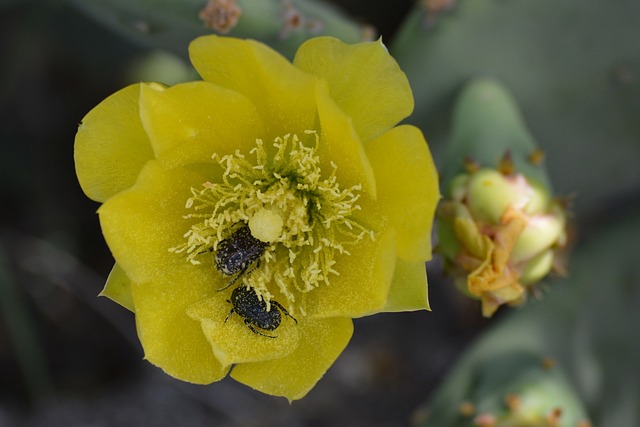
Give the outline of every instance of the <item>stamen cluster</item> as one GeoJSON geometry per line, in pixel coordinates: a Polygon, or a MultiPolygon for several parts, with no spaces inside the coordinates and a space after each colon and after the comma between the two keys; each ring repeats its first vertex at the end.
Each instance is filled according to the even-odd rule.
{"type": "Polygon", "coordinates": [[[324,284],[329,285],[331,275],[340,275],[336,260],[336,254],[349,254],[347,247],[367,236],[373,239],[375,235],[353,219],[353,214],[361,208],[357,203],[363,186],[359,184],[342,189],[336,176],[337,166],[331,161],[332,172],[326,176],[321,169],[317,149],[320,138],[316,131],[305,131],[303,135],[304,143],[296,134],[275,138],[273,145],[273,155],[270,156],[261,139],[256,139],[256,146],[248,153],[256,158],[253,162],[240,152],[220,157],[215,153],[213,157],[223,169],[222,182],[205,182],[200,189],[192,188],[192,196],[187,200],[186,207],[196,212],[186,214],[185,219],[197,218],[202,220],[193,225],[185,235],[186,243],[170,249],[173,252],[184,253],[192,264],[201,264],[204,254],[216,251],[219,244],[232,233],[239,223],[248,224],[255,215],[266,211],[281,218],[282,230],[279,236],[270,242],[260,261],[260,267],[242,277],[242,282],[255,290],[259,298],[269,302],[277,291],[287,299],[289,312],[304,314],[304,294],[324,284]]]}

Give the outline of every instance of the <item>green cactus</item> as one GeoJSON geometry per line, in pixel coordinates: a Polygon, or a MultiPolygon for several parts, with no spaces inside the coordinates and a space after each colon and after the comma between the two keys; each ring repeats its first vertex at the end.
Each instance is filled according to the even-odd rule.
{"type": "MultiPolygon", "coordinates": [[[[186,55],[188,43],[198,36],[214,33],[199,16],[206,4],[207,0],[67,0],[73,5],[112,29],[145,46],[168,50],[182,56],[186,55]]],[[[302,42],[308,38],[322,34],[336,36],[347,42],[357,42],[362,40],[365,34],[363,27],[351,21],[330,5],[312,0],[283,2],[278,0],[237,0],[237,5],[241,11],[236,25],[229,29],[228,35],[239,37],[253,38],[265,42],[290,58],[302,42]]]]}
{"type": "Polygon", "coordinates": [[[453,117],[451,141],[441,164],[442,181],[445,188],[453,177],[466,171],[463,159],[470,158],[482,167],[497,168],[505,153],[509,153],[515,170],[551,190],[547,173],[542,164],[531,163],[530,158],[537,151],[537,145],[527,128],[514,99],[504,86],[493,80],[487,79],[477,79],[467,84],[457,100],[453,117]]]}
{"type": "Polygon", "coordinates": [[[447,137],[449,108],[460,87],[471,78],[488,76],[502,81],[514,95],[522,109],[528,125],[546,155],[549,171],[560,194],[578,194],[573,210],[581,215],[592,214],[613,197],[627,194],[635,190],[640,179],[638,135],[640,131],[640,43],[638,32],[639,1],[634,0],[617,0],[606,5],[597,0],[570,0],[561,2],[550,0],[459,0],[455,9],[441,16],[431,25],[424,25],[425,12],[419,1],[389,48],[408,76],[414,92],[416,107],[411,120],[424,128],[438,162],[441,157],[442,146],[447,137]]]}
{"type": "MultiPolygon", "coordinates": [[[[417,103],[411,120],[425,129],[439,165],[445,165],[443,182],[450,181],[463,166],[460,154],[444,155],[448,143],[467,138],[468,133],[449,133],[451,121],[473,128],[473,136],[486,141],[477,144],[478,158],[495,157],[494,145],[500,135],[484,133],[483,126],[493,117],[505,120],[502,130],[517,129],[522,119],[502,113],[492,117],[492,108],[463,116],[458,109],[451,120],[452,105],[461,87],[473,78],[488,77],[503,82],[521,107],[527,125],[546,155],[546,164],[557,193],[578,195],[571,209],[583,225],[605,220],[604,226],[583,245],[579,246],[570,266],[568,281],[553,283],[553,291],[539,303],[533,303],[502,320],[468,351],[430,402],[430,418],[421,425],[443,427],[482,425],[532,425],[530,421],[508,419],[507,395],[522,395],[525,384],[535,385],[539,380],[552,385],[561,395],[547,406],[565,408],[556,425],[586,426],[589,417],[595,425],[640,426],[640,367],[640,347],[635,339],[640,333],[638,321],[640,272],[637,262],[640,210],[630,207],[638,195],[640,147],[638,143],[640,107],[640,40],[636,35],[640,4],[632,0],[617,0],[607,7],[594,0],[571,0],[563,2],[544,0],[501,1],[497,0],[459,0],[455,9],[425,23],[425,11],[419,3],[389,48],[409,77],[417,103]],[[617,199],[624,200],[625,219],[598,216],[617,199]],[[555,360],[555,367],[548,371],[540,368],[541,360],[555,360]]],[[[547,409],[539,410],[539,423],[549,422],[547,409]]],[[[452,239],[450,234],[440,232],[440,239],[452,239]]],[[[529,138],[527,131],[519,135],[523,142],[529,138]]]]}
{"type": "Polygon", "coordinates": [[[611,426],[640,426],[640,368],[637,363],[640,358],[640,324],[636,321],[640,308],[640,267],[637,262],[640,210],[636,209],[621,220],[615,219],[576,251],[573,259],[571,277],[562,283],[555,283],[553,293],[539,303],[530,305],[506,318],[491,330],[467,353],[448,377],[430,404],[430,417],[423,427],[459,427],[472,425],[473,417],[462,415],[458,409],[462,403],[473,404],[474,412],[493,413],[498,420],[509,412],[504,397],[513,393],[521,396],[542,394],[550,406],[540,405],[540,415],[546,415],[549,407],[560,407],[562,411],[558,426],[576,427],[580,421],[587,419],[586,407],[594,425],[611,426]],[[542,367],[545,360],[555,360],[553,368],[546,370],[542,367]]]}
{"type": "Polygon", "coordinates": [[[566,244],[565,213],[562,205],[552,198],[548,175],[541,163],[532,159],[538,152],[535,142],[526,127],[515,102],[505,88],[498,83],[487,79],[477,79],[466,85],[455,106],[452,137],[444,158],[442,170],[445,197],[438,208],[439,253],[445,256],[447,270],[454,278],[458,286],[467,294],[481,300],[483,315],[489,317],[503,304],[518,305],[525,301],[528,291],[557,265],[556,251],[566,244]]]}

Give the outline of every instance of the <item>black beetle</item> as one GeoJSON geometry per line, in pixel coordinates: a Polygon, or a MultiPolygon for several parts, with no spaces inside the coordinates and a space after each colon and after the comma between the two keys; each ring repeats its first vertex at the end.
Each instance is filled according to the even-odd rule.
{"type": "Polygon", "coordinates": [[[241,226],[227,238],[221,241],[218,245],[215,254],[215,264],[217,269],[225,275],[229,276],[237,274],[222,290],[226,289],[233,285],[242,275],[246,273],[250,266],[258,261],[255,268],[259,267],[259,260],[265,252],[269,244],[258,239],[253,236],[249,227],[246,223],[241,226]]]}
{"type": "Polygon", "coordinates": [[[225,323],[234,312],[238,314],[243,319],[246,326],[253,332],[260,335],[271,338],[276,338],[276,336],[266,334],[255,328],[258,328],[267,331],[272,331],[278,328],[282,320],[281,312],[292,319],[297,323],[296,319],[290,315],[282,305],[275,301],[270,301],[271,306],[271,310],[267,311],[267,303],[263,300],[259,299],[252,287],[240,286],[233,290],[230,300],[226,300],[233,306],[225,319],[225,323]]]}

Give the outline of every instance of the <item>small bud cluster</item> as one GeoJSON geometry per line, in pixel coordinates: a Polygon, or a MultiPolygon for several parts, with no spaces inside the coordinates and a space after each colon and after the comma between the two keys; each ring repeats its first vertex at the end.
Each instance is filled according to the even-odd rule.
{"type": "Polygon", "coordinates": [[[556,250],[566,245],[565,212],[560,203],[551,199],[548,190],[541,185],[510,168],[500,167],[496,169],[475,167],[453,179],[450,188],[450,198],[441,203],[438,214],[440,221],[440,247],[459,286],[472,296],[481,300],[483,316],[489,317],[504,303],[517,305],[525,301],[526,291],[548,274],[554,266],[556,250]]]}

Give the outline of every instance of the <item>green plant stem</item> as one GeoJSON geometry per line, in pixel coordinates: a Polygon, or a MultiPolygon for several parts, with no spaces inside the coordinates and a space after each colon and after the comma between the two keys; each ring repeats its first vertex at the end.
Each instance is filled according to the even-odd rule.
{"type": "Polygon", "coordinates": [[[4,253],[0,249],[0,308],[13,345],[14,352],[23,374],[27,389],[34,401],[52,393],[53,388],[51,379],[41,344],[28,308],[9,270],[4,253]]]}

